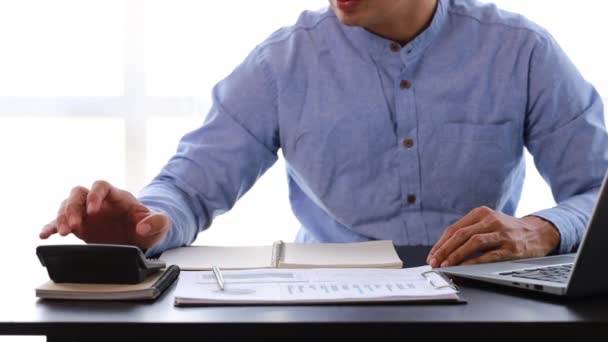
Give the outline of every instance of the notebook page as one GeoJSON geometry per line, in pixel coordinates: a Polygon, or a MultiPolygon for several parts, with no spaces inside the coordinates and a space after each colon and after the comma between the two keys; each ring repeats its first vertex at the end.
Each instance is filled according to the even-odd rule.
{"type": "Polygon", "coordinates": [[[374,241],[354,243],[331,243],[309,244],[289,243],[285,244],[283,248],[282,259],[279,266],[281,268],[301,268],[320,267],[343,268],[359,267],[384,268],[402,268],[402,262],[398,256],[391,240],[384,240],[382,241],[374,241]]]}
{"type": "Polygon", "coordinates": [[[241,269],[268,268],[271,266],[272,246],[189,246],[168,250],[163,253],[159,259],[163,261],[168,265],[174,264],[179,266],[181,270],[210,270],[214,265],[224,269],[241,269]]]}

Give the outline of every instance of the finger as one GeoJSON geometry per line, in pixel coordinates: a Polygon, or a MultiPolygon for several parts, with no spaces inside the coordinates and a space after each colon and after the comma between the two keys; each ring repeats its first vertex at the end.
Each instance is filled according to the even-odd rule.
{"type": "Polygon", "coordinates": [[[480,222],[474,223],[473,225],[459,229],[440,247],[435,252],[430,259],[429,264],[433,267],[437,267],[443,263],[452,253],[469,241],[472,236],[489,232],[494,228],[483,220],[480,222]]]}
{"type": "Polygon", "coordinates": [[[142,237],[148,237],[157,235],[163,233],[167,231],[170,225],[170,220],[166,215],[159,213],[153,213],[147,216],[139,222],[136,227],[136,234],[142,237]]]}
{"type": "Polygon", "coordinates": [[[479,207],[472,210],[467,214],[459,220],[448,227],[444,232],[438,241],[433,247],[430,252],[426,262],[430,262],[433,256],[439,248],[441,248],[445,242],[449,240],[455,232],[464,227],[470,226],[480,221],[484,217],[488,215],[494,211],[488,207],[482,206],[484,207],[479,207]]]}
{"type": "Polygon", "coordinates": [[[64,216],[65,208],[66,204],[68,200],[66,199],[62,201],[57,212],[57,215],[55,219],[48,224],[44,226],[39,236],[44,239],[48,238],[51,235],[59,232],[59,221],[60,217],[64,216]],[[54,232],[47,235],[47,229],[49,231],[53,231],[54,229],[54,232]],[[53,229],[50,229],[52,225],[53,229]],[[45,236],[47,237],[42,237],[45,236]]]}
{"type": "Polygon", "coordinates": [[[57,227],[56,220],[54,220],[44,226],[39,234],[39,238],[43,239],[47,239],[48,238],[52,235],[56,233],[57,233],[57,227]]]}
{"type": "Polygon", "coordinates": [[[502,261],[511,260],[515,259],[508,250],[504,249],[497,249],[484,254],[476,258],[468,260],[462,263],[462,265],[466,265],[486,263],[502,261]]]}
{"type": "Polygon", "coordinates": [[[58,216],[56,220],[57,222],[57,230],[59,234],[59,235],[64,236],[68,235],[71,231],[67,222],[67,218],[66,218],[65,214],[63,214],[58,216]]]}
{"type": "Polygon", "coordinates": [[[118,190],[106,181],[100,180],[94,182],[91,188],[91,190],[88,194],[86,199],[87,207],[87,213],[90,214],[97,212],[100,209],[103,202],[108,196],[114,195],[113,193],[118,190]]]}
{"type": "Polygon", "coordinates": [[[458,248],[452,253],[441,263],[441,267],[446,267],[454,265],[458,265],[475,253],[478,252],[493,250],[501,246],[502,242],[498,233],[494,232],[495,233],[477,234],[472,236],[468,241],[458,248]]]}
{"type": "Polygon", "coordinates": [[[63,215],[65,211],[65,207],[68,201],[68,199],[65,199],[65,200],[61,202],[60,206],[57,212],[57,216],[62,215],[63,215]]]}
{"type": "Polygon", "coordinates": [[[85,188],[80,186],[76,187],[71,191],[70,196],[66,204],[64,213],[66,217],[67,223],[71,231],[81,230],[81,226],[85,213],[85,204],[88,191],[89,190],[85,188]]]}

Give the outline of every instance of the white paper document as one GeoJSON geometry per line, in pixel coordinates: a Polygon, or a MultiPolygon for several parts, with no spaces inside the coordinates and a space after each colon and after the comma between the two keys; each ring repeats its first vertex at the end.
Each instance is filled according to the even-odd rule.
{"type": "Polygon", "coordinates": [[[400,269],[265,269],[234,271],[223,271],[224,291],[220,288],[213,273],[208,271],[183,271],[180,276],[175,294],[175,305],[216,304],[244,304],[273,303],[277,304],[298,303],[365,302],[383,301],[450,300],[455,301],[459,299],[456,288],[440,275],[432,271],[430,266],[400,269]]]}

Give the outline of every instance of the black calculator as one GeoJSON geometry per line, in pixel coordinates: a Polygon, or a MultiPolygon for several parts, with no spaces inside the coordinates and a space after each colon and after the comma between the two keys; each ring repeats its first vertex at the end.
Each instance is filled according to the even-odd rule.
{"type": "Polygon", "coordinates": [[[102,244],[87,244],[85,245],[48,245],[38,246],[36,250],[37,255],[42,264],[46,267],[51,280],[58,283],[92,283],[115,284],[134,284],[142,282],[148,276],[161,270],[167,265],[162,261],[146,258],[141,250],[137,246],[102,244]]]}

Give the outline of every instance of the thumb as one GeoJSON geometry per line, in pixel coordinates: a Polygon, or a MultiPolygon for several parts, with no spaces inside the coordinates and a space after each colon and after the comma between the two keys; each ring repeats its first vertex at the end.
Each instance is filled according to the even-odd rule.
{"type": "Polygon", "coordinates": [[[138,236],[146,238],[155,236],[160,235],[161,239],[168,230],[170,226],[170,219],[166,215],[159,213],[152,213],[140,220],[136,226],[136,233],[138,236]]]}

